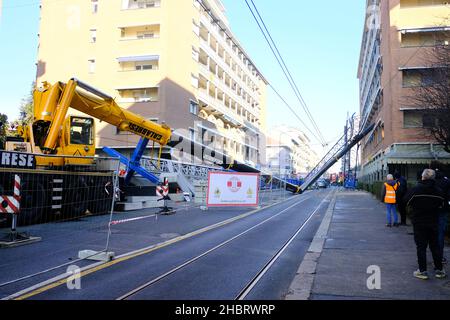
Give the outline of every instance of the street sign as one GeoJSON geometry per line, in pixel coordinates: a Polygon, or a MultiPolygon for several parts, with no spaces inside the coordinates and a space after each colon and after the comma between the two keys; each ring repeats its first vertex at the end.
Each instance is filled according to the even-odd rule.
{"type": "Polygon", "coordinates": [[[242,207],[246,206],[250,207],[254,207],[258,206],[259,188],[259,173],[209,172],[208,177],[207,206],[210,207],[242,207]]]}

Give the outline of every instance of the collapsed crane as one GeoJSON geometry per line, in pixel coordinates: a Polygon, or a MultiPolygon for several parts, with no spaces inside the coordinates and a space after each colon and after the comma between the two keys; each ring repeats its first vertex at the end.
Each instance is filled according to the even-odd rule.
{"type": "MultiPolygon", "coordinates": [[[[71,205],[61,205],[60,212],[72,212],[76,217],[88,210],[94,213],[108,212],[108,204],[99,195],[104,193],[104,185],[110,183],[108,176],[97,166],[95,156],[96,150],[94,117],[115,126],[120,130],[133,133],[141,137],[130,160],[111,148],[102,149],[108,154],[119,159],[128,167],[125,183],[129,183],[136,172],[153,183],[159,183],[159,177],[141,167],[140,162],[150,140],[162,147],[179,148],[187,143],[193,155],[194,150],[201,150],[202,160],[205,154],[209,155],[209,161],[223,169],[233,171],[262,173],[257,169],[233,159],[221,151],[216,150],[171,131],[171,128],[164,124],[157,124],[118,106],[112,97],[73,77],[67,83],[59,82],[52,85],[44,81],[43,87],[34,91],[34,110],[33,121],[24,127],[18,126],[18,137],[7,138],[6,151],[27,152],[35,155],[36,166],[40,169],[46,170],[58,167],[64,169],[58,176],[62,189],[73,190],[64,193],[63,202],[71,205]],[[69,168],[82,167],[84,171],[73,180],[69,168]],[[92,117],[67,115],[70,107],[92,117]],[[88,187],[92,187],[95,192],[88,192],[88,187]]],[[[36,193],[29,200],[33,206],[21,213],[21,218],[32,222],[39,221],[45,213],[37,211],[43,208],[53,208],[51,193],[47,192],[56,179],[47,170],[44,175],[34,170],[22,174],[23,184],[36,193]]],[[[358,134],[348,143],[342,138],[310,173],[300,186],[285,181],[286,190],[296,193],[302,193],[365,136],[373,129],[372,125],[358,134]]],[[[7,170],[0,169],[0,181],[6,181],[7,170]]],[[[0,189],[6,188],[0,182],[0,189]]]]}
{"type": "Polygon", "coordinates": [[[300,187],[301,190],[304,191],[322,176],[329,169],[346,154],[358,143],[370,132],[372,131],[375,125],[374,124],[356,134],[350,142],[347,141],[345,134],[338,141],[330,150],[325,156],[309,174],[305,178],[303,183],[300,187]]]}

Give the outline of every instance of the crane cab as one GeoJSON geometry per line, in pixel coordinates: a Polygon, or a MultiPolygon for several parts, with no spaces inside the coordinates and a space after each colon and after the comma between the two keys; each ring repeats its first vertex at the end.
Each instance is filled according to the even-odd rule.
{"type": "Polygon", "coordinates": [[[94,119],[90,117],[74,116],[68,116],[65,121],[62,132],[61,142],[60,146],[61,150],[60,154],[67,156],[73,156],[77,158],[65,157],[65,165],[89,165],[93,163],[93,160],[89,158],[85,160],[79,157],[95,157],[95,124],[94,119]]]}

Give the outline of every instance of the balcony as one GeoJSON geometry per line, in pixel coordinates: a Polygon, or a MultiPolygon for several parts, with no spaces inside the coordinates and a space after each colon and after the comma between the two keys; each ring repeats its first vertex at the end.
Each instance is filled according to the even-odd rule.
{"type": "Polygon", "coordinates": [[[135,40],[156,39],[160,37],[160,24],[148,24],[146,25],[141,25],[123,26],[119,27],[121,32],[121,36],[120,40],[122,41],[135,40]]]}
{"type": "MultiPolygon", "coordinates": [[[[256,97],[256,93],[251,91],[247,85],[242,82],[242,81],[230,67],[226,64],[224,60],[219,57],[216,52],[212,50],[210,46],[202,39],[200,48],[211,58],[213,59],[214,63],[217,63],[220,68],[235,82],[248,94],[256,101],[259,101],[258,97],[256,97]]],[[[246,101],[231,88],[224,84],[223,80],[220,80],[215,74],[210,71],[207,71],[210,73],[205,76],[212,81],[211,76],[213,76],[215,82],[220,82],[220,85],[223,85],[223,88],[226,93],[233,97],[235,101],[245,107],[249,112],[253,113],[251,104],[246,101]]],[[[205,65],[206,70],[208,69],[205,65]]]]}
{"type": "MultiPolygon", "coordinates": [[[[223,94],[236,103],[244,109],[255,118],[259,119],[259,115],[254,110],[250,110],[247,108],[243,107],[244,100],[234,91],[229,87],[225,84],[223,80],[221,80],[212,73],[210,71],[205,65],[200,64],[200,74],[215,87],[220,90],[222,94],[223,94]]],[[[223,101],[219,99],[219,100],[223,105],[223,101]]]]}
{"type": "Polygon", "coordinates": [[[160,0],[122,0],[122,10],[134,10],[151,9],[158,8],[162,5],[160,0]]]}
{"type": "Polygon", "coordinates": [[[149,87],[135,88],[129,87],[131,88],[123,88],[118,90],[120,97],[118,100],[119,103],[137,103],[146,102],[144,103],[153,102],[159,102],[159,87],[149,87]]]}
{"type": "Polygon", "coordinates": [[[204,102],[207,106],[207,111],[224,118],[223,119],[227,122],[231,123],[235,126],[245,126],[242,117],[236,114],[226,107],[221,100],[215,98],[210,96],[205,89],[199,89],[198,95],[198,99],[204,102]]]}
{"type": "Polygon", "coordinates": [[[418,5],[417,1],[410,0],[406,1],[402,1],[401,8],[399,13],[397,29],[408,28],[428,27],[439,26],[447,26],[450,24],[448,13],[450,9],[450,5],[444,5],[445,1],[429,0],[423,5],[418,5]]]}
{"type": "Polygon", "coordinates": [[[119,41],[118,45],[118,49],[115,55],[119,57],[126,56],[130,56],[134,54],[143,52],[144,50],[147,52],[158,53],[162,52],[162,45],[160,39],[144,39],[140,40],[119,41]]]}
{"type": "Polygon", "coordinates": [[[240,56],[227,42],[217,29],[216,25],[212,24],[209,18],[205,15],[201,15],[200,21],[213,36],[217,39],[222,39],[218,42],[224,44],[223,46],[224,50],[229,56],[233,57],[233,61],[237,63],[240,68],[246,73],[255,84],[259,82],[257,78],[249,68],[245,65],[240,56]]]}
{"type": "Polygon", "coordinates": [[[143,70],[141,71],[119,71],[115,81],[115,87],[119,89],[120,88],[139,88],[151,86],[153,87],[158,85],[162,79],[162,73],[158,70],[143,70]]]}
{"type": "Polygon", "coordinates": [[[149,21],[154,22],[158,22],[162,21],[162,16],[160,7],[152,7],[150,8],[122,9],[120,17],[120,21],[123,26],[133,26],[146,25],[149,21]]]}

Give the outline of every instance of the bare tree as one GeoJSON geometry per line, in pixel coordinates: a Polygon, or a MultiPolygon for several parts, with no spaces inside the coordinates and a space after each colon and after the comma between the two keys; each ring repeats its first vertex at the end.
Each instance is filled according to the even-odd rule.
{"type": "MultiPolygon", "coordinates": [[[[440,144],[444,147],[444,150],[450,153],[450,48],[447,41],[443,40],[438,40],[436,46],[426,51],[427,55],[425,61],[427,68],[420,71],[422,79],[422,84],[413,88],[413,93],[409,98],[415,108],[420,109],[423,116],[423,126],[436,140],[440,144]]],[[[447,31],[441,39],[450,39],[449,34],[447,31]]]]}

